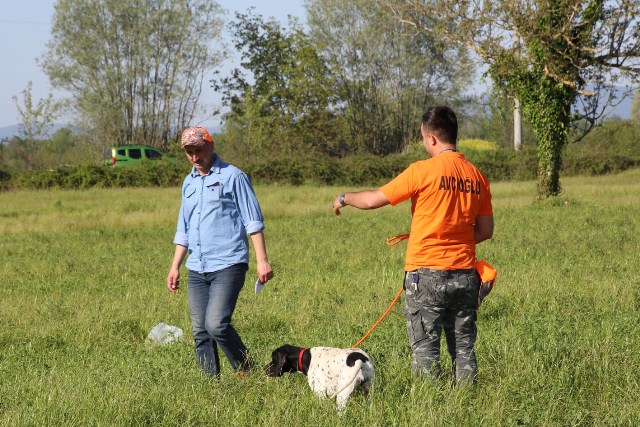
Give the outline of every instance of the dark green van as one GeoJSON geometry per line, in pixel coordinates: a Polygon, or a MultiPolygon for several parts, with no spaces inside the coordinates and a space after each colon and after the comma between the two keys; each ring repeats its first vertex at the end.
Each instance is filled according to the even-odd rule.
{"type": "Polygon", "coordinates": [[[167,156],[156,148],[144,145],[124,145],[111,147],[106,153],[105,165],[116,167],[125,167],[139,165],[146,161],[168,160],[175,163],[175,159],[167,156]]]}

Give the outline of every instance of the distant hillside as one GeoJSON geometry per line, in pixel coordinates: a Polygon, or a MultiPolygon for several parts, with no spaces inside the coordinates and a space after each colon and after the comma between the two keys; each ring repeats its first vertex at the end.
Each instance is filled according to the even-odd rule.
{"type": "Polygon", "coordinates": [[[610,111],[607,112],[606,117],[610,118],[615,117],[622,119],[629,119],[631,116],[631,111],[634,99],[633,97],[627,97],[618,105],[610,111]]]}
{"type": "MultiPolygon", "coordinates": [[[[12,126],[0,127],[0,141],[5,140],[9,140],[15,136],[19,136],[19,125],[10,125],[12,126]]],[[[69,127],[69,125],[60,123],[56,123],[51,126],[51,130],[43,137],[47,138],[51,136],[58,130],[63,127],[69,127]]]]}
{"type": "Polygon", "coordinates": [[[2,140],[6,138],[9,139],[18,134],[18,126],[16,125],[12,125],[14,126],[0,127],[0,140],[2,140]]]}

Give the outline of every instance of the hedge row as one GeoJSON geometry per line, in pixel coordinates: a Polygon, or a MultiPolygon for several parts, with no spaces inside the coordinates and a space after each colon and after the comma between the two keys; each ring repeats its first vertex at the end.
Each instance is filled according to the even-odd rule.
{"type": "MultiPolygon", "coordinates": [[[[51,188],[72,189],[105,188],[138,187],[151,186],[170,187],[180,185],[188,169],[185,165],[178,165],[157,162],[148,164],[143,167],[125,168],[112,168],[104,166],[82,165],[60,167],[54,170],[30,171],[22,171],[18,173],[9,174],[9,179],[5,181],[4,189],[12,188],[21,189],[47,189],[51,188]]],[[[0,179],[3,177],[2,172],[0,172],[0,179]]]]}
{"type": "MultiPolygon", "coordinates": [[[[324,185],[380,185],[397,175],[412,162],[425,158],[424,154],[415,153],[378,157],[370,155],[351,156],[340,159],[319,156],[283,158],[266,158],[253,162],[234,162],[237,166],[244,170],[255,183],[275,183],[299,185],[305,183],[324,185]]],[[[21,189],[47,189],[51,188],[74,189],[156,186],[164,187],[179,186],[190,168],[186,162],[177,164],[158,162],[135,168],[115,168],[85,165],[60,167],[54,170],[12,172],[0,170],[0,190],[21,189]]],[[[510,180],[531,180],[537,177],[537,159],[533,153],[517,153],[507,150],[492,151],[470,151],[465,154],[492,182],[510,180]]],[[[562,175],[597,175],[620,172],[640,165],[640,159],[613,154],[597,155],[564,156],[562,175]]]]}

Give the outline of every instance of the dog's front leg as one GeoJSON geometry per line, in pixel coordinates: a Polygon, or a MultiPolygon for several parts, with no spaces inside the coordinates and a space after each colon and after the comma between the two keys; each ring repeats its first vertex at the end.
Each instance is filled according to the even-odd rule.
{"type": "Polygon", "coordinates": [[[319,398],[325,398],[329,396],[327,388],[327,382],[323,375],[319,375],[315,369],[308,372],[308,382],[309,386],[313,391],[319,398]]]}

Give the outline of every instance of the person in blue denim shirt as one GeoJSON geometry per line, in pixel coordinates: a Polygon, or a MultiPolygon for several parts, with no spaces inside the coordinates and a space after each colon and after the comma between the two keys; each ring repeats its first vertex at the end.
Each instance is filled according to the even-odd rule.
{"type": "Polygon", "coordinates": [[[238,168],[222,161],[214,152],[214,144],[210,135],[204,127],[196,126],[185,129],[181,136],[181,146],[193,168],[183,181],[182,198],[174,241],[176,249],[167,278],[167,288],[172,292],[178,291],[180,280],[180,267],[184,259],[188,255],[185,265],[188,270],[188,299],[195,345],[196,362],[202,371],[216,377],[220,375],[219,348],[224,353],[234,370],[240,374],[247,372],[253,366],[247,348],[231,323],[232,316],[248,270],[249,252],[247,233],[251,238],[256,257],[258,279],[265,285],[274,275],[267,256],[263,231],[264,227],[262,212],[248,176],[238,168]]]}

